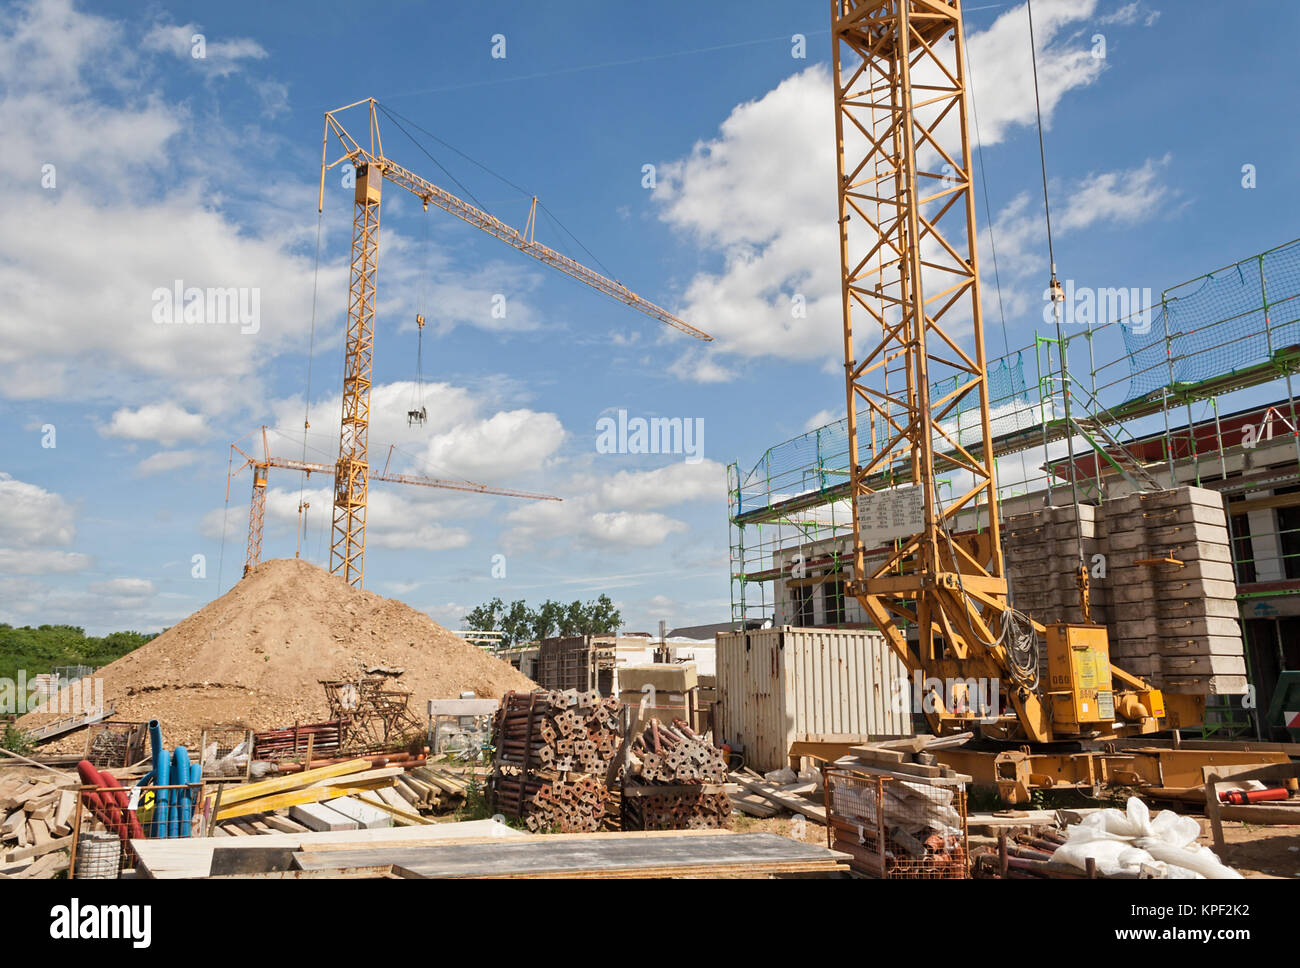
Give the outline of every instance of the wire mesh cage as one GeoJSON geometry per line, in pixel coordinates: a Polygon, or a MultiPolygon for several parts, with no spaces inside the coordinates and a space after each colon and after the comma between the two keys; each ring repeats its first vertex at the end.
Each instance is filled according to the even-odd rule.
{"type": "Polygon", "coordinates": [[[145,744],[147,736],[147,724],[141,722],[111,721],[93,725],[88,732],[84,756],[95,768],[123,768],[131,766],[145,759],[145,744]]]}
{"type": "Polygon", "coordinates": [[[201,734],[200,746],[204,776],[209,777],[247,777],[254,746],[254,733],[245,727],[236,725],[214,725],[204,729],[201,734]]]}
{"type": "Polygon", "coordinates": [[[824,772],[829,848],[851,855],[850,869],[863,876],[886,879],[957,879],[969,877],[966,792],[962,783],[946,778],[901,777],[859,772],[850,768],[828,767],[824,772]]]}

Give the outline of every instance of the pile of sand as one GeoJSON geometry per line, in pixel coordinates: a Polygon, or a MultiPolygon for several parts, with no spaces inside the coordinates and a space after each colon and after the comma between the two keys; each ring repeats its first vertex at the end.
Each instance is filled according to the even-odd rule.
{"type": "MultiPolygon", "coordinates": [[[[462,690],[497,699],[508,691],[530,691],[537,686],[509,665],[483,653],[408,605],[351,587],[321,569],[298,559],[265,561],[222,596],[145,645],[99,670],[106,700],[116,707],[113,720],[161,720],[166,744],[197,743],[201,729],[216,725],[238,725],[260,730],[325,720],[329,710],[321,680],[358,679],[369,668],[403,669],[387,687],[411,692],[410,711],[423,723],[425,699],[458,697],[462,690]]],[[[78,752],[84,748],[84,731],[42,745],[42,752],[78,752]]],[[[59,717],[52,714],[30,714],[17,721],[20,728],[31,728],[59,717]]]]}

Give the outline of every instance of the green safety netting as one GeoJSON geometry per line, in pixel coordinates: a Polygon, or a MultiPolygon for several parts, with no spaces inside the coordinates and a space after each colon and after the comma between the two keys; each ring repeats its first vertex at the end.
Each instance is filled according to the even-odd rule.
{"type": "MultiPolygon", "coordinates": [[[[846,481],[848,473],[848,422],[845,418],[770,448],[741,480],[733,514],[770,506],[781,500],[815,491],[825,491],[846,481]]],[[[1025,383],[1023,354],[994,361],[988,368],[988,382],[994,435],[1035,425],[1040,419],[1037,401],[1031,399],[1025,383]]],[[[960,400],[945,430],[965,446],[979,441],[981,432],[977,395],[969,392],[960,400]]],[[[859,460],[865,464],[889,444],[885,429],[878,420],[873,432],[867,411],[860,411],[858,422],[859,460]]],[[[956,389],[957,376],[937,381],[931,385],[931,399],[938,399],[956,389]]],[[[946,441],[936,437],[936,447],[941,450],[950,449],[946,441]]]]}
{"type": "Polygon", "coordinates": [[[1121,320],[1121,331],[1129,359],[1130,381],[1125,401],[1141,398],[1173,385],[1198,383],[1259,365],[1300,344],[1300,241],[1251,258],[1169,290],[1141,321],[1121,320]]]}

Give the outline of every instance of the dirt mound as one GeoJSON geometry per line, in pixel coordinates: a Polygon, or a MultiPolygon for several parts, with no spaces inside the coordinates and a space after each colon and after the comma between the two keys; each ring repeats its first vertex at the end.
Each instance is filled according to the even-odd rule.
{"type": "MultiPolygon", "coordinates": [[[[410,691],[412,715],[424,722],[424,700],[456,697],[465,690],[484,698],[537,688],[534,683],[507,664],[489,656],[406,604],[349,586],[317,567],[297,559],[264,561],[225,594],[137,650],[100,669],[105,699],[116,707],[113,720],[161,720],[166,744],[197,743],[202,728],[219,724],[264,729],[324,720],[329,710],[321,680],[356,679],[375,667],[403,670],[388,687],[410,691]]],[[[84,748],[84,731],[44,745],[42,752],[77,752],[84,748]]],[[[19,728],[32,728],[59,717],[52,714],[29,714],[18,721],[19,728]]]]}

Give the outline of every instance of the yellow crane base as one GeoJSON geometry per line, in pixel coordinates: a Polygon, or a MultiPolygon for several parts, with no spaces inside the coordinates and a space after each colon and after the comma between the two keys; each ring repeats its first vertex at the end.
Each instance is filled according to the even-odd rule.
{"type": "Polygon", "coordinates": [[[1203,786],[1209,773],[1235,768],[1260,767],[1291,762],[1291,753],[1300,751],[1294,744],[1188,741],[1178,746],[1158,746],[1154,740],[1142,739],[1130,748],[1122,742],[1107,743],[1105,749],[1070,752],[1035,750],[1029,746],[1000,752],[967,750],[960,747],[932,751],[937,761],[971,777],[975,786],[995,787],[1005,802],[1017,805],[1030,803],[1034,790],[1078,790],[1097,797],[1106,789],[1130,789],[1155,798],[1204,803],[1203,786]]]}

